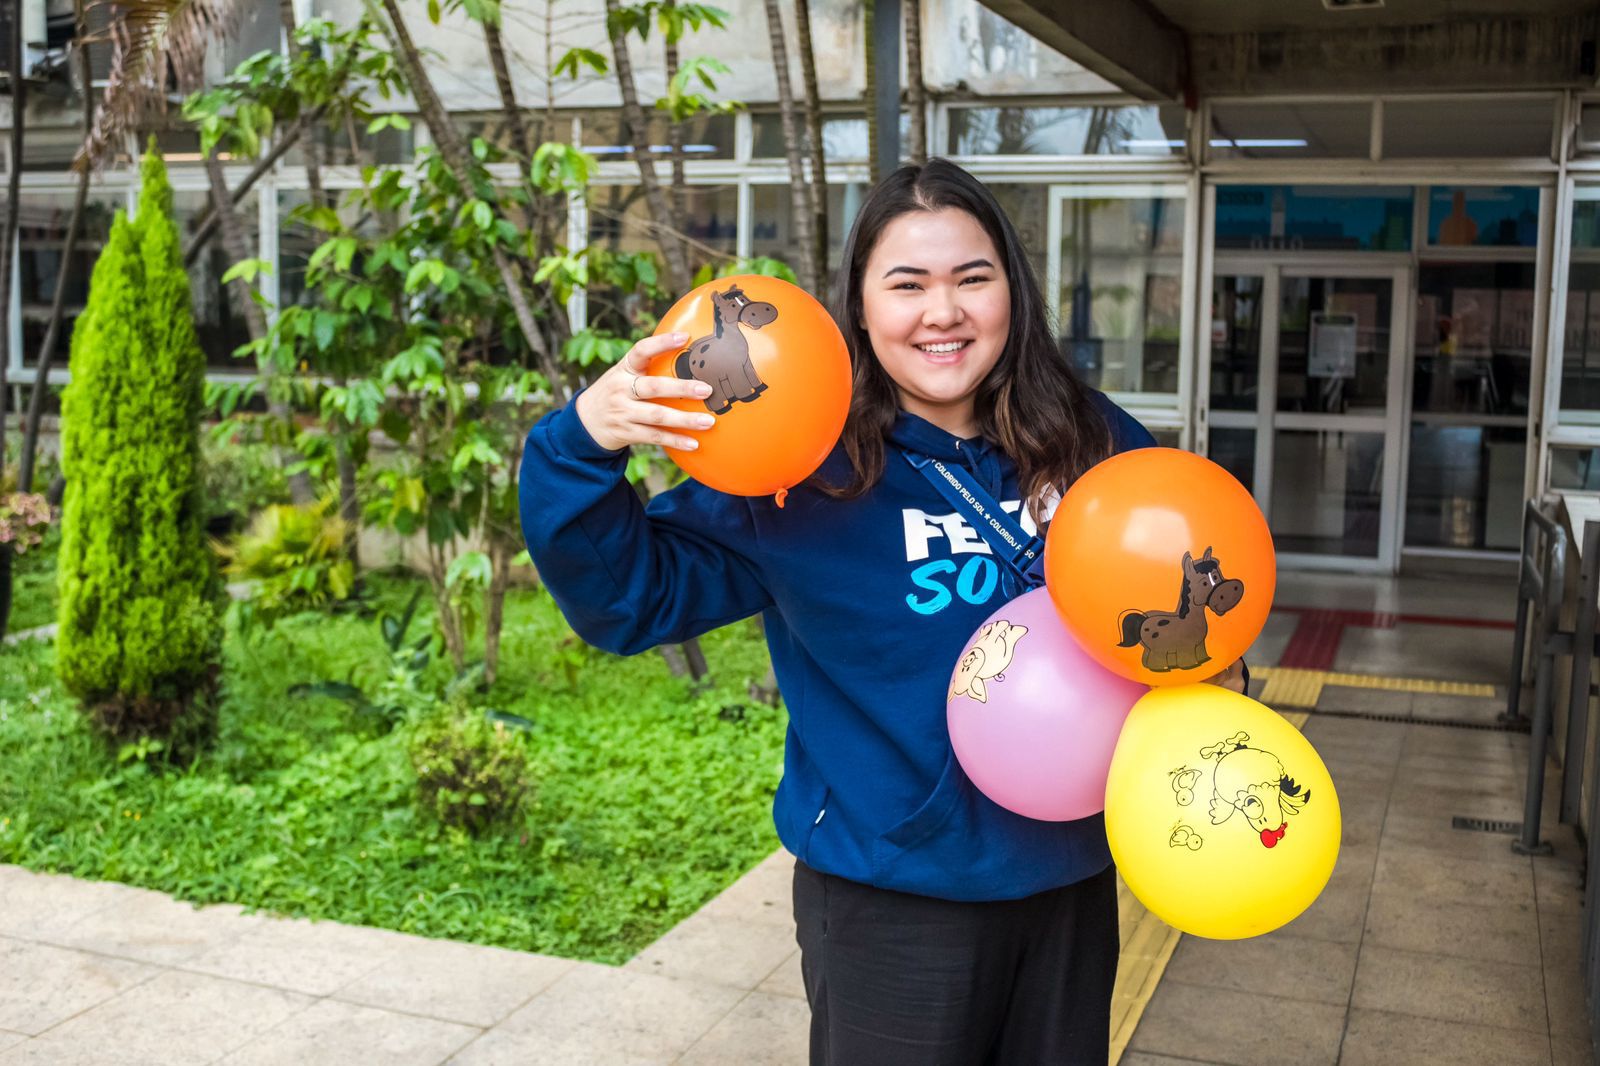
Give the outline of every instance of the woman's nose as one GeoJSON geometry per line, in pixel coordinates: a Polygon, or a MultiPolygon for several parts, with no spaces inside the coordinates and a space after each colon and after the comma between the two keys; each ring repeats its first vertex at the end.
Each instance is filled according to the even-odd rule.
{"type": "Polygon", "coordinates": [[[936,290],[931,292],[923,314],[924,324],[930,327],[945,328],[958,324],[964,319],[964,313],[952,290],[936,290]]]}

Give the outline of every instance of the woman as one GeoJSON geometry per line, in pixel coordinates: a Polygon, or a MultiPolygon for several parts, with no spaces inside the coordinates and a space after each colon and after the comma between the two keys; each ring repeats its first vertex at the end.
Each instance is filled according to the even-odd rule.
{"type": "Polygon", "coordinates": [[[763,612],[775,671],[789,711],[784,770],[773,809],[780,839],[797,858],[793,901],[811,1014],[813,1064],[1105,1063],[1118,941],[1114,878],[1101,817],[1059,824],[1029,820],[991,803],[966,780],[951,751],[943,709],[952,666],[973,631],[1001,603],[1026,588],[915,464],[931,458],[991,495],[1031,533],[1046,521],[1060,492],[1100,458],[1154,441],[1131,417],[1077,380],[1054,344],[1042,299],[1015,230],[984,186],[954,164],[937,160],[897,171],[867,196],[847,241],[833,309],[846,338],[853,366],[853,406],[841,441],[812,481],[791,491],[782,511],[771,500],[728,496],[689,481],[642,507],[623,477],[628,445],[692,447],[714,418],[650,402],[663,397],[707,397],[709,385],[644,373],[652,357],[688,343],[683,333],[644,340],[567,408],[549,415],[531,431],[521,473],[521,513],[531,556],[568,620],[583,638],[614,653],[635,653],[763,612]]]}

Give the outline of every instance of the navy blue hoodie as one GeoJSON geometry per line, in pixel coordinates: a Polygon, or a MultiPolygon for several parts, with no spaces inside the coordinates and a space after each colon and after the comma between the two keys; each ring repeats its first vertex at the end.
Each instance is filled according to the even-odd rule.
{"type": "MultiPolygon", "coordinates": [[[[979,625],[1019,588],[1003,575],[986,542],[898,452],[901,447],[959,465],[1015,514],[1020,507],[1015,465],[984,439],[960,439],[904,411],[892,429],[883,479],[862,497],[838,501],[805,484],[790,491],[782,510],[770,499],[729,496],[690,480],[642,506],[624,477],[626,455],[597,445],[570,404],[541,420],[529,433],[519,478],[523,533],[537,570],[575,631],[591,644],[622,655],[684,640],[762,611],[773,665],[789,714],[783,776],[773,805],[778,836],[791,852],[817,870],[876,886],[952,900],[1016,899],[1092,876],[1111,863],[1101,815],[1064,824],[1030,820],[992,803],[968,781],[953,755],[945,720],[945,696],[956,658],[979,625]]],[[[1118,452],[1155,443],[1147,430],[1097,393],[1118,452]]],[[[836,448],[820,472],[829,483],[842,483],[850,472],[841,448],[836,448]]]]}

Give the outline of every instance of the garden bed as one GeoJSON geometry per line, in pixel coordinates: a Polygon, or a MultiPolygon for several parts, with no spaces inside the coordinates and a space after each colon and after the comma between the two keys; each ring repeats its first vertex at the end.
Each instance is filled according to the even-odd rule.
{"type": "MultiPolygon", "coordinates": [[[[767,671],[766,651],[753,623],[737,623],[703,639],[717,684],[698,695],[654,653],[625,659],[590,650],[570,634],[547,592],[516,589],[508,599],[500,679],[481,702],[532,721],[526,736],[536,790],[519,823],[476,839],[441,826],[418,807],[403,731],[379,734],[344,703],[324,697],[288,695],[295,684],[362,675],[389,661],[375,621],[371,617],[301,615],[249,640],[231,632],[226,641],[226,692],[216,747],[187,770],[162,772],[100,743],[55,681],[52,646],[32,640],[0,650],[0,862],[151,887],[196,902],[236,902],[248,907],[613,963],[624,961],[688,915],[776,847],[769,802],[781,772],[785,712],[749,700],[743,693],[767,671]]],[[[416,585],[408,578],[374,578],[379,599],[395,610],[416,585]]]]}

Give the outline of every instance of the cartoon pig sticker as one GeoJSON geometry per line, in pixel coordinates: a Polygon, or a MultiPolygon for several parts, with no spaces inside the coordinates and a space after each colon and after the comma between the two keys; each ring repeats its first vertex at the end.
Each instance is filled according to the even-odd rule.
{"type": "Polygon", "coordinates": [[[958,696],[965,696],[981,703],[988,703],[987,681],[1004,681],[1004,671],[1012,662],[1018,642],[1028,631],[1027,627],[998,620],[985,625],[979,632],[972,646],[963,656],[957,666],[947,699],[953,699],[958,696]]]}

